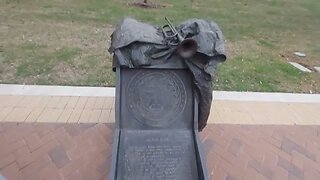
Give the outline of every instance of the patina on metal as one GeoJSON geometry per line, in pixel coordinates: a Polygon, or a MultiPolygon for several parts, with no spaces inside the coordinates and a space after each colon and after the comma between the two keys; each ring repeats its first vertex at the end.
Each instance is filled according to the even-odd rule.
{"type": "Polygon", "coordinates": [[[198,45],[196,41],[194,39],[190,38],[183,38],[182,36],[176,29],[173,25],[168,18],[165,18],[168,24],[162,26],[162,30],[166,41],[167,41],[169,45],[176,45],[176,52],[183,58],[189,58],[193,56],[196,53],[198,45]]]}
{"type": "Polygon", "coordinates": [[[112,35],[112,43],[109,51],[114,54],[113,67],[117,75],[116,98],[116,124],[111,168],[110,173],[110,180],[208,180],[205,160],[203,158],[202,147],[199,140],[198,131],[204,129],[210,110],[212,96],[211,81],[214,75],[217,63],[225,60],[222,34],[217,25],[213,22],[195,19],[184,22],[180,26],[174,27],[169,20],[167,25],[161,28],[142,23],[130,18],[125,18],[112,35]],[[187,43],[181,47],[186,41],[187,43]],[[190,41],[192,45],[188,45],[190,41]]]}

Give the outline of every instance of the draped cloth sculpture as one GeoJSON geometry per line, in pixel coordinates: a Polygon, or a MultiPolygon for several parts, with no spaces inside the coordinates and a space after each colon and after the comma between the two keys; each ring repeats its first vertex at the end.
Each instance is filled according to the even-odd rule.
{"type": "Polygon", "coordinates": [[[197,42],[197,46],[196,53],[191,57],[185,58],[176,54],[176,49],[178,45],[175,38],[166,38],[161,27],[154,26],[140,22],[131,18],[125,18],[120,24],[111,36],[112,41],[109,52],[114,54],[113,63],[114,71],[116,67],[139,68],[168,63],[168,61],[176,61],[178,60],[184,63],[192,73],[193,77],[194,90],[199,101],[198,130],[201,131],[206,125],[210,110],[212,99],[212,81],[215,75],[217,64],[226,60],[223,35],[220,29],[216,23],[200,19],[191,19],[184,22],[175,28],[183,38],[191,38],[197,42]]]}

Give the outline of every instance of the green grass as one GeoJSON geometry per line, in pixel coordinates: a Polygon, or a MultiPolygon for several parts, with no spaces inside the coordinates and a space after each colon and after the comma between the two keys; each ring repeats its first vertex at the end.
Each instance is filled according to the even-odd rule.
{"type": "Polygon", "coordinates": [[[67,62],[79,54],[81,50],[78,48],[73,48],[65,47],[56,50],[52,52],[45,51],[47,47],[46,45],[41,45],[34,43],[27,42],[16,47],[14,47],[5,50],[7,57],[7,63],[15,61],[17,63],[15,64],[16,70],[15,74],[18,78],[20,77],[35,76],[49,75],[54,67],[58,64],[63,62],[67,62]]]}
{"type": "Polygon", "coordinates": [[[279,62],[279,60],[260,57],[261,58],[249,57],[237,57],[234,61],[221,65],[218,71],[218,77],[216,78],[215,89],[224,90],[234,90],[234,89],[242,91],[270,91],[274,92],[279,91],[292,91],[284,89],[287,88],[282,86],[282,81],[286,81],[286,83],[293,84],[299,84],[301,79],[307,75],[287,64],[279,62]],[[270,78],[271,74],[273,78],[270,78]]]}
{"type": "Polygon", "coordinates": [[[260,39],[259,41],[258,39],[259,44],[264,47],[266,47],[272,49],[276,48],[276,47],[275,43],[269,41],[264,39],[260,39]]]}
{"type": "Polygon", "coordinates": [[[310,66],[320,65],[320,17],[320,3],[316,0],[243,0],[239,1],[227,0],[193,0],[179,0],[173,1],[165,0],[151,1],[166,4],[167,8],[153,9],[144,9],[128,6],[129,0],[73,0],[67,1],[45,0],[0,0],[0,19],[1,23],[0,32],[0,48],[0,83],[48,84],[75,85],[106,86],[114,85],[114,75],[111,69],[111,57],[106,51],[107,47],[106,42],[114,27],[123,17],[130,16],[152,24],[165,24],[164,17],[169,17],[175,24],[190,18],[202,18],[216,21],[220,26],[225,36],[228,57],[227,61],[219,66],[217,78],[214,83],[214,88],[220,90],[263,91],[306,92],[320,92],[320,75],[315,73],[308,74],[302,73],[287,64],[287,60],[302,62],[310,66]],[[292,55],[293,51],[301,51],[307,53],[307,58],[302,60],[292,55]]]}

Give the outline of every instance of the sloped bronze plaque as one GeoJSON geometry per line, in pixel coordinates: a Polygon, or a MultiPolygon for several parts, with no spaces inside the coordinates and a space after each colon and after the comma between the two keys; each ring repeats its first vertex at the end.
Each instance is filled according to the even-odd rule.
{"type": "Polygon", "coordinates": [[[207,174],[201,151],[198,137],[197,118],[197,101],[193,92],[192,83],[192,78],[186,69],[154,69],[150,68],[140,69],[123,69],[117,68],[116,113],[116,129],[113,150],[112,166],[110,173],[110,180],[200,180],[207,179],[207,174]]]}

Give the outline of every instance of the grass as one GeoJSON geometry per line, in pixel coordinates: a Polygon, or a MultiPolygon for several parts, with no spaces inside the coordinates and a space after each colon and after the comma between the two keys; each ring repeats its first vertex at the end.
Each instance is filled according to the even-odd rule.
{"type": "Polygon", "coordinates": [[[287,88],[286,84],[295,84],[297,85],[301,84],[300,80],[305,76],[302,72],[290,66],[275,59],[269,59],[265,57],[262,60],[261,57],[257,59],[253,57],[237,57],[236,59],[228,64],[223,64],[218,71],[218,76],[216,79],[215,88],[218,89],[228,90],[232,90],[236,89],[242,91],[270,91],[272,92],[283,91],[283,89],[287,88]],[[282,80],[276,77],[280,77],[287,80],[285,85],[282,80]],[[271,73],[274,78],[270,78],[270,73],[271,73]]]}
{"type": "Polygon", "coordinates": [[[126,5],[131,0],[73,0],[67,1],[43,0],[0,0],[0,83],[47,84],[72,85],[107,86],[115,85],[114,75],[111,70],[112,58],[106,51],[109,37],[117,23],[125,16],[131,16],[148,23],[155,24],[163,24],[165,16],[169,17],[175,24],[190,18],[202,18],[216,21],[222,29],[225,35],[228,60],[219,66],[217,78],[214,83],[214,88],[218,90],[265,91],[299,92],[320,92],[320,73],[303,73],[288,65],[287,61],[302,62],[310,67],[320,66],[320,30],[320,3],[316,0],[307,0],[303,1],[295,0],[244,0],[240,1],[224,0],[200,0],[188,1],[178,0],[174,1],[164,0],[152,1],[167,5],[167,8],[155,9],[142,9],[126,5]],[[301,51],[307,53],[307,58],[302,59],[291,55],[295,51],[301,51]]]}

